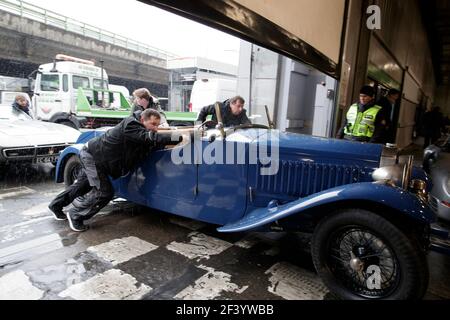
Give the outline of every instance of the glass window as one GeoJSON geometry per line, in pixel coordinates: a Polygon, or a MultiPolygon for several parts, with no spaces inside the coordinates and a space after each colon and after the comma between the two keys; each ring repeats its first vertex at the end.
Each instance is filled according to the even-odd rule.
{"type": "Polygon", "coordinates": [[[59,75],[43,74],[41,76],[41,80],[40,87],[41,91],[59,91],[60,85],[59,75]]]}
{"type": "Polygon", "coordinates": [[[68,92],[69,87],[68,80],[68,76],[69,75],[65,74],[63,76],[63,90],[64,92],[68,92]]]}
{"type": "MultiPolygon", "coordinates": [[[[102,89],[101,84],[101,79],[95,79],[93,80],[94,88],[95,89],[102,89]]],[[[104,80],[104,84],[103,89],[107,90],[106,89],[108,88],[108,84],[107,80],[104,80]]]]}
{"type": "Polygon", "coordinates": [[[74,75],[72,78],[72,85],[74,89],[78,89],[80,87],[84,89],[89,89],[90,87],[90,85],[89,78],[85,77],[77,76],[74,75]]]}

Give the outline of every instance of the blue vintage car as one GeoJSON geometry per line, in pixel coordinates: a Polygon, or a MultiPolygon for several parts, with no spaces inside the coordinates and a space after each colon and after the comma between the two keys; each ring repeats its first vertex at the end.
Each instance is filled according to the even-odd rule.
{"type": "MultiPolygon", "coordinates": [[[[116,195],[138,204],[170,213],[218,225],[218,232],[268,231],[307,232],[312,234],[311,247],[314,264],[319,275],[332,292],[345,299],[417,299],[424,295],[428,285],[428,270],[426,254],[430,247],[430,234],[434,232],[445,238],[447,233],[431,228],[436,216],[428,204],[428,192],[432,186],[425,172],[412,166],[412,159],[399,157],[395,148],[374,144],[353,142],[281,132],[262,126],[253,125],[232,128],[208,129],[201,127],[174,129],[173,133],[184,135],[183,142],[165,149],[154,152],[131,173],[113,181],[116,195]]],[[[76,144],[64,150],[59,159],[56,170],[56,181],[72,184],[80,167],[77,154],[85,142],[107,130],[100,129],[84,133],[76,144]]]]}

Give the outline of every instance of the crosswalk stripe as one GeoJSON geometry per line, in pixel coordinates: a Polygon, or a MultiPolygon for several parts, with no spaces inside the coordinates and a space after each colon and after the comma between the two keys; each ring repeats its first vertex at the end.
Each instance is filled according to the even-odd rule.
{"type": "Polygon", "coordinates": [[[191,259],[209,259],[211,255],[215,255],[219,254],[229,248],[233,246],[233,244],[217,238],[214,238],[198,232],[193,232],[188,235],[190,239],[189,243],[173,242],[166,246],[167,249],[172,251],[183,255],[191,259]]]}
{"type": "Polygon", "coordinates": [[[231,275],[221,271],[217,271],[213,268],[200,265],[199,268],[209,271],[197,280],[196,280],[194,284],[189,286],[181,291],[174,297],[175,299],[190,300],[211,300],[220,296],[223,291],[228,292],[234,292],[240,294],[244,292],[248,287],[248,286],[239,287],[239,286],[231,282],[231,275]]]}
{"type": "Polygon", "coordinates": [[[115,239],[110,241],[96,246],[89,247],[87,251],[95,253],[96,255],[105,260],[111,262],[114,266],[121,263],[125,262],[138,256],[140,256],[158,248],[158,246],[142,240],[136,237],[125,237],[127,238],[115,239]]]}
{"type": "Polygon", "coordinates": [[[37,300],[43,297],[44,291],[41,290],[32,285],[31,281],[25,273],[21,270],[17,270],[0,277],[0,300],[37,300]]]}
{"type": "Polygon", "coordinates": [[[290,300],[323,300],[324,296],[329,292],[318,276],[313,273],[286,262],[280,262],[275,264],[264,273],[271,275],[269,279],[270,285],[268,291],[285,299],[290,300]]]}
{"type": "Polygon", "coordinates": [[[139,299],[152,290],[152,288],[144,284],[138,284],[137,280],[129,274],[117,269],[112,269],[97,275],[83,282],[81,282],[71,286],[59,294],[60,297],[65,298],[69,297],[78,300],[130,300],[139,299]]]}

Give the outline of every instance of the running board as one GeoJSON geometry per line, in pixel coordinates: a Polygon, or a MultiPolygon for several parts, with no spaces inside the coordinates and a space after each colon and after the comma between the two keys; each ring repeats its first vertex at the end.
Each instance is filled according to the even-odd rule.
{"type": "Polygon", "coordinates": [[[433,251],[450,256],[450,230],[447,229],[437,224],[432,224],[431,227],[431,239],[430,250],[433,251]]]}

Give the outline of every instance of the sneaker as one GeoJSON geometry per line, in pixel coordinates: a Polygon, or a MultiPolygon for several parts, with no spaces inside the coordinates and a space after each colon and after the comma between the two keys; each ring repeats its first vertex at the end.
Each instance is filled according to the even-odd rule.
{"type": "Polygon", "coordinates": [[[48,207],[50,211],[53,215],[55,220],[59,221],[66,220],[67,218],[65,214],[62,210],[62,208],[59,208],[51,204],[48,207]]]}
{"type": "Polygon", "coordinates": [[[72,218],[69,211],[67,214],[67,218],[69,222],[70,228],[74,231],[78,232],[82,232],[88,230],[88,226],[84,225],[83,221],[81,220],[77,220],[72,218]]]}

